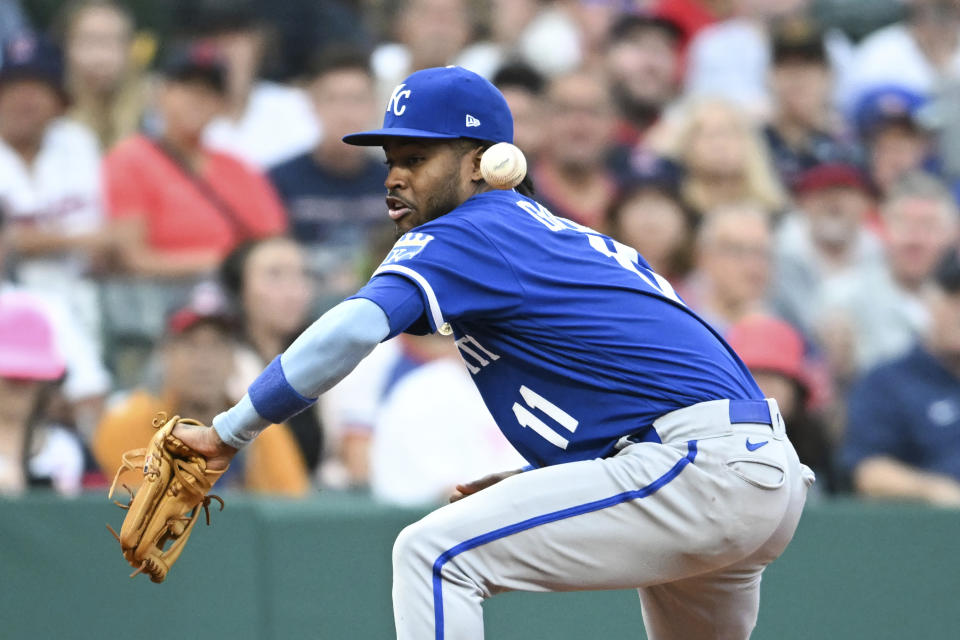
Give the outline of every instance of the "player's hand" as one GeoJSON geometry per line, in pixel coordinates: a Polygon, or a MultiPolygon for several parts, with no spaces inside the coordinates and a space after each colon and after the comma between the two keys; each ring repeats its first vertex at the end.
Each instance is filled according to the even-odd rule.
{"type": "Polygon", "coordinates": [[[178,438],[197,452],[203,455],[207,460],[207,468],[211,471],[218,471],[226,468],[236,453],[237,449],[223,442],[213,427],[194,425],[181,422],[173,428],[172,435],[178,438]]]}
{"type": "Polygon", "coordinates": [[[455,490],[449,498],[449,502],[455,502],[469,495],[476,493],[497,483],[508,477],[521,473],[522,469],[491,474],[479,479],[468,483],[456,485],[455,490]]]}

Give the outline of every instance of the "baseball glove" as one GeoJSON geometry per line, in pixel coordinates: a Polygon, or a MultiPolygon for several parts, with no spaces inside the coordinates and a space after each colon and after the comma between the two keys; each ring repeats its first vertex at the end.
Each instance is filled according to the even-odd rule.
{"type": "Polygon", "coordinates": [[[204,426],[199,422],[175,416],[169,419],[161,411],[151,422],[158,430],[147,447],[128,451],[122,455],[122,463],[115,476],[107,498],[112,498],[119,479],[124,472],[142,468],[143,481],[136,494],[125,484],[121,485],[130,493],[130,502],[126,505],[113,501],[127,511],[119,535],[108,523],[107,527],[120,543],[122,554],[135,569],[130,578],[142,572],[148,574],[153,582],[161,583],[180,555],[202,510],[209,526],[209,506],[212,500],[218,500],[222,511],[224,503],[218,496],[207,495],[214,483],[227,470],[211,471],[206,469],[206,459],[172,435],[173,428],[180,422],[204,426]]]}

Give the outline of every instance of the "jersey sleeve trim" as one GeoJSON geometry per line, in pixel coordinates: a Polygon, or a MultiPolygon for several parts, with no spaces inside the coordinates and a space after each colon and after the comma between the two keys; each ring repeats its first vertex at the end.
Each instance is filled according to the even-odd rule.
{"type": "Polygon", "coordinates": [[[395,273],[406,277],[413,281],[424,293],[430,312],[428,316],[434,332],[438,331],[445,323],[437,298],[434,291],[429,283],[423,276],[412,269],[402,265],[393,264],[391,265],[384,265],[378,268],[373,275],[375,276],[384,273],[395,273]]]}

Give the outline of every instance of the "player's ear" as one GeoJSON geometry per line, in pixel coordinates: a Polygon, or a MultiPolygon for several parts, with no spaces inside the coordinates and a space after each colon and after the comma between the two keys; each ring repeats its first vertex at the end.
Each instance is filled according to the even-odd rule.
{"type": "Polygon", "coordinates": [[[487,147],[483,146],[475,146],[469,153],[471,157],[471,172],[470,177],[471,181],[476,182],[483,181],[483,178],[480,167],[481,159],[483,153],[487,147]]]}

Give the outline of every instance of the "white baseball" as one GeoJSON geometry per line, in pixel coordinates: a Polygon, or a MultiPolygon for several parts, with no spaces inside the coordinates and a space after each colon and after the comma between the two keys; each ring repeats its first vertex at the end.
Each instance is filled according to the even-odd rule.
{"type": "Polygon", "coordinates": [[[482,154],[480,165],[481,173],[487,184],[496,189],[512,189],[522,182],[526,174],[527,168],[526,160],[521,150],[514,145],[506,142],[502,142],[493,145],[482,154]]]}

